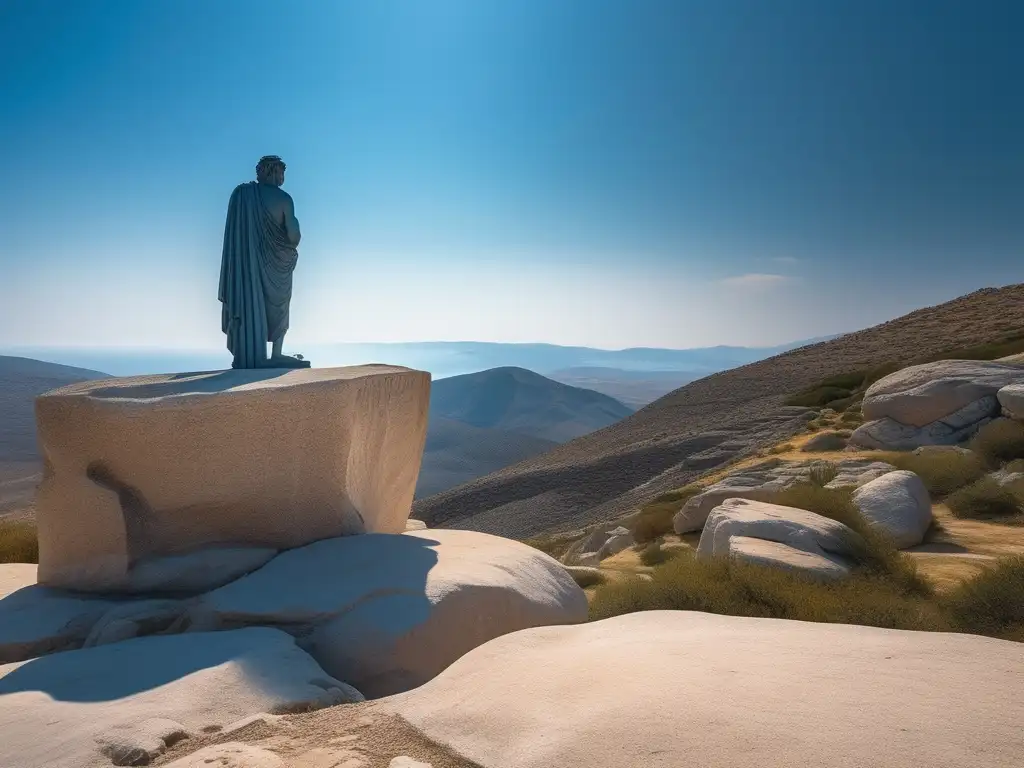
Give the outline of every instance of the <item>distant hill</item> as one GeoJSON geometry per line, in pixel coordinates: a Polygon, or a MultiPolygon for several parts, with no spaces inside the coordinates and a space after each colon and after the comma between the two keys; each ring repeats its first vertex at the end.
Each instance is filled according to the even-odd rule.
{"type": "Polygon", "coordinates": [[[433,527],[467,528],[522,538],[548,532],[567,531],[618,518],[665,491],[684,485],[705,473],[774,443],[803,428],[802,410],[784,406],[787,398],[827,377],[888,363],[906,364],[922,358],[992,341],[1014,331],[1024,331],[1024,288],[1023,284],[978,291],[938,306],[921,309],[886,323],[703,378],[671,393],[609,427],[558,446],[553,450],[416,503],[413,514],[433,527]]]}
{"type": "Polygon", "coordinates": [[[502,367],[476,373],[442,379],[433,383],[430,408],[431,418],[442,417],[482,428],[509,431],[560,443],[610,425],[631,414],[633,410],[607,395],[558,382],[522,368],[502,367]]]}
{"type": "Polygon", "coordinates": [[[52,389],[75,382],[107,377],[98,371],[55,364],[22,357],[0,356],[0,516],[30,508],[41,465],[36,438],[33,400],[36,396],[52,389]]]}
{"type": "Polygon", "coordinates": [[[690,382],[700,378],[706,374],[689,371],[637,371],[606,367],[575,367],[548,373],[549,378],[570,385],[600,392],[616,399],[634,409],[641,407],[690,382]]]}
{"type": "Polygon", "coordinates": [[[107,374],[98,371],[61,365],[20,357],[0,356],[0,462],[31,461],[38,459],[35,429],[33,402],[36,396],[52,389],[76,382],[107,377],[107,374]]]}
{"type": "Polygon", "coordinates": [[[416,498],[423,498],[471,480],[522,460],[545,452],[557,446],[557,442],[505,430],[483,428],[431,414],[421,468],[416,490],[416,498]]]}

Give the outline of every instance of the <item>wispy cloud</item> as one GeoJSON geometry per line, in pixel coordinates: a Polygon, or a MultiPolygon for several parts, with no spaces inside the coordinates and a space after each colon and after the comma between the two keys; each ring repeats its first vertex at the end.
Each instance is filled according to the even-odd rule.
{"type": "Polygon", "coordinates": [[[794,278],[785,275],[765,273],[749,273],[725,278],[718,281],[722,285],[733,288],[757,288],[764,289],[777,287],[794,281],[794,278]]]}
{"type": "Polygon", "coordinates": [[[780,264],[791,265],[795,265],[800,261],[796,257],[790,256],[781,256],[779,257],[773,257],[772,260],[773,261],[780,264]]]}

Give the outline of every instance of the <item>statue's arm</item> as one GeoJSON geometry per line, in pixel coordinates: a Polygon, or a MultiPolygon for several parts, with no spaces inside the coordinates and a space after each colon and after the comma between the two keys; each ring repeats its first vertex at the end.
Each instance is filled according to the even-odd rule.
{"type": "Polygon", "coordinates": [[[299,223],[294,212],[294,203],[291,197],[287,196],[284,219],[285,227],[289,240],[293,246],[297,246],[301,239],[301,233],[299,223]]]}

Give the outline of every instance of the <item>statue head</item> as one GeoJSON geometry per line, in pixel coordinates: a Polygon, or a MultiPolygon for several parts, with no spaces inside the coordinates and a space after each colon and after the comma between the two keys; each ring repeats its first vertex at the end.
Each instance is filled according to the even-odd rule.
{"type": "Polygon", "coordinates": [[[257,182],[279,186],[283,186],[284,180],[286,165],[282,159],[275,155],[261,157],[256,167],[257,182]]]}

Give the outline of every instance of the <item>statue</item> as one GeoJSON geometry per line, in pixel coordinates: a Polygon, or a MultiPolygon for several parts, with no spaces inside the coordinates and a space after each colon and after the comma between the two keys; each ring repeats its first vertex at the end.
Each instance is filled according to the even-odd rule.
{"type": "Polygon", "coordinates": [[[282,351],[284,337],[289,327],[289,309],[292,292],[292,274],[298,258],[297,249],[301,236],[291,196],[282,189],[286,166],[279,156],[264,156],[256,166],[257,179],[237,186],[230,197],[224,235],[219,293],[222,304],[222,330],[227,336],[227,346],[233,357],[232,368],[294,368],[309,367],[310,363],[301,358],[285,355],[282,351]],[[272,344],[271,357],[267,357],[267,342],[272,344]]]}

